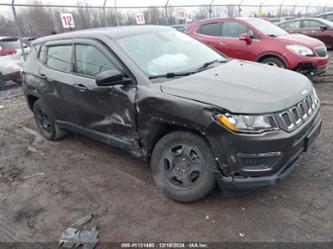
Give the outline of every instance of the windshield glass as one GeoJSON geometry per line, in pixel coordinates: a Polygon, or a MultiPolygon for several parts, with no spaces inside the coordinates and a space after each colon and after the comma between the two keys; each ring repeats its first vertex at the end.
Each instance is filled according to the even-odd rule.
{"type": "Polygon", "coordinates": [[[175,30],[166,30],[153,33],[147,33],[131,36],[119,38],[115,41],[141,69],[150,76],[162,75],[162,74],[182,72],[193,70],[203,65],[204,63],[215,60],[227,60],[215,51],[207,46],[185,34],[183,34],[175,30]]]}
{"type": "Polygon", "coordinates": [[[253,26],[258,30],[264,34],[270,36],[277,36],[275,37],[287,35],[289,34],[284,30],[272,23],[265,20],[259,19],[247,19],[246,21],[253,26]]]}

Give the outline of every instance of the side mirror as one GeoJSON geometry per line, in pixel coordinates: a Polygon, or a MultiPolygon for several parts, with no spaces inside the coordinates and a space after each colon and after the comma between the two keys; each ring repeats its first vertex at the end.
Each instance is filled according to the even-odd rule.
{"type": "Polygon", "coordinates": [[[109,70],[98,74],[96,77],[96,84],[99,86],[108,86],[119,85],[124,84],[128,82],[128,78],[126,78],[126,74],[116,69],[112,69],[114,70],[109,70]]]}
{"type": "Polygon", "coordinates": [[[329,28],[327,26],[323,25],[320,27],[321,32],[322,31],[325,31],[329,28]]]}
{"type": "Polygon", "coordinates": [[[241,34],[239,38],[239,40],[244,41],[248,44],[251,44],[252,43],[252,39],[250,35],[248,34],[241,34]]]}

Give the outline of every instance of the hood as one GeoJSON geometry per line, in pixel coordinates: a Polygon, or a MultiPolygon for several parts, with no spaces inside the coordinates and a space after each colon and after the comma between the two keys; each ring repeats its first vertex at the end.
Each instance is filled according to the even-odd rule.
{"type": "Polygon", "coordinates": [[[268,113],[281,111],[296,104],[304,98],[304,91],[310,92],[312,89],[312,84],[310,80],[301,74],[291,71],[257,63],[237,60],[232,60],[224,64],[190,76],[162,83],[161,84],[161,90],[166,94],[210,104],[224,109],[233,113],[253,114],[268,113]]]}
{"type": "Polygon", "coordinates": [[[277,38],[273,38],[284,42],[288,45],[290,45],[294,44],[306,46],[312,48],[325,45],[324,44],[324,43],[319,40],[315,38],[310,37],[305,35],[299,34],[288,34],[290,35],[275,37],[277,38]]]}

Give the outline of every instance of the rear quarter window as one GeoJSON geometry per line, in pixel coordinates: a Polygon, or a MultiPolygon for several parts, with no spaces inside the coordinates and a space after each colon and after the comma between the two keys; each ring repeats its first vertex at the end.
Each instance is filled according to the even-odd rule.
{"type": "Polygon", "coordinates": [[[217,36],[219,35],[220,23],[212,23],[210,24],[205,24],[199,27],[199,29],[197,29],[196,33],[207,35],[213,36],[217,36]]]}

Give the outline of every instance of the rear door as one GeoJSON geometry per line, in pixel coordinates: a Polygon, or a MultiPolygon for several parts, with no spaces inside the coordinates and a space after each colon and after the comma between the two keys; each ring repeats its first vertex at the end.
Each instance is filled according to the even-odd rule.
{"type": "Polygon", "coordinates": [[[292,34],[298,33],[296,34],[302,34],[303,32],[303,30],[301,26],[301,21],[297,20],[298,21],[291,21],[284,23],[280,24],[279,26],[288,32],[292,34]]]}
{"type": "Polygon", "coordinates": [[[209,23],[201,25],[194,33],[194,36],[201,41],[214,48],[215,48],[224,53],[225,51],[223,47],[221,47],[219,43],[221,42],[221,37],[219,37],[220,30],[220,26],[221,26],[220,22],[211,22],[213,23],[209,23]]]}
{"type": "Polygon", "coordinates": [[[74,97],[77,111],[80,118],[80,126],[85,129],[98,135],[110,135],[113,139],[117,139],[131,143],[135,135],[135,124],[136,116],[135,103],[136,85],[122,85],[101,87],[97,86],[95,78],[99,73],[110,70],[115,69],[126,71],[113,53],[107,47],[96,41],[90,40],[75,40],[74,51],[74,57],[75,65],[73,69],[74,74],[72,80],[73,84],[75,88],[74,97]]]}
{"type": "Polygon", "coordinates": [[[78,118],[75,107],[75,100],[73,97],[73,90],[71,69],[72,69],[72,41],[60,41],[58,42],[51,42],[44,45],[41,50],[40,55],[40,59],[41,63],[37,77],[39,78],[37,88],[41,91],[40,95],[44,97],[44,100],[51,109],[57,120],[59,120],[74,123],[78,123],[78,118]]]}
{"type": "Polygon", "coordinates": [[[329,44],[331,43],[331,39],[329,30],[321,30],[322,25],[323,26],[328,26],[323,23],[319,21],[315,20],[303,20],[303,24],[304,34],[318,39],[325,43],[325,44],[329,44]]]}

